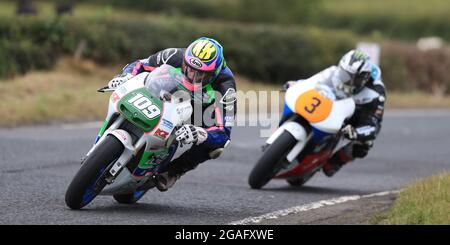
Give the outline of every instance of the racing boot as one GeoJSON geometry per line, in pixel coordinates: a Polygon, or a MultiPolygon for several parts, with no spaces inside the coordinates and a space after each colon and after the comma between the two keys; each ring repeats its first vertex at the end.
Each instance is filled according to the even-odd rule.
{"type": "Polygon", "coordinates": [[[328,161],[324,166],[323,164],[322,170],[327,177],[331,177],[335,175],[344,165],[353,160],[353,158],[351,154],[348,149],[350,148],[349,145],[345,147],[336,152],[328,161]]]}
{"type": "Polygon", "coordinates": [[[165,172],[165,173],[160,174],[157,176],[156,177],[156,186],[159,191],[164,192],[166,191],[174,185],[177,180],[181,177],[181,175],[177,175],[173,176],[169,175],[169,172],[165,172]]]}
{"type": "Polygon", "coordinates": [[[166,191],[173,186],[176,182],[184,173],[180,169],[176,168],[177,169],[172,169],[156,176],[156,186],[159,191],[164,192],[166,191]]]}
{"type": "Polygon", "coordinates": [[[328,161],[322,168],[323,172],[327,177],[331,177],[335,175],[341,168],[344,165],[342,164],[337,163],[330,161],[328,161]]]}
{"type": "Polygon", "coordinates": [[[178,179],[187,172],[188,172],[194,169],[201,163],[209,159],[216,158],[220,155],[221,152],[219,148],[216,151],[210,152],[206,149],[200,146],[196,146],[191,149],[178,158],[173,161],[167,169],[163,173],[156,176],[156,187],[162,192],[166,191],[173,186],[178,179]]]}

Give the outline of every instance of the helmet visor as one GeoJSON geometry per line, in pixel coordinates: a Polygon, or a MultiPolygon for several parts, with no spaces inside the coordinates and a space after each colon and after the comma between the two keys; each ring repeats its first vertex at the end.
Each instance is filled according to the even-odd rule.
{"type": "Polygon", "coordinates": [[[192,83],[195,88],[195,90],[201,88],[202,88],[210,83],[214,80],[215,76],[214,72],[209,72],[201,71],[197,70],[186,64],[183,64],[183,73],[188,79],[190,83],[192,83]]]}
{"type": "Polygon", "coordinates": [[[337,71],[337,75],[336,75],[339,82],[337,88],[337,89],[341,90],[345,93],[350,95],[356,93],[361,90],[366,83],[369,79],[370,77],[370,73],[366,72],[365,72],[358,74],[352,74],[345,70],[340,67],[339,67],[337,71]]]}
{"type": "Polygon", "coordinates": [[[336,87],[337,89],[342,91],[347,94],[351,94],[353,92],[354,88],[353,83],[353,79],[350,73],[340,67],[337,70],[335,79],[337,80],[337,85],[336,87]]]}
{"type": "Polygon", "coordinates": [[[340,67],[339,67],[337,71],[337,78],[343,83],[349,85],[351,84],[353,79],[352,80],[352,75],[348,72],[340,67]]]}

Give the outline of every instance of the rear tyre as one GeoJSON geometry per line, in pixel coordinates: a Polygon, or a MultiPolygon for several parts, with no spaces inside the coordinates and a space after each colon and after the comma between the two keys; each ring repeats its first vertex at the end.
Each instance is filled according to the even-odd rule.
{"type": "Polygon", "coordinates": [[[260,189],[270,181],[283,166],[283,164],[287,155],[297,142],[297,141],[288,131],[284,131],[272,144],[268,146],[264,153],[255,166],[249,176],[248,182],[252,189],[260,189]]]}
{"type": "Polygon", "coordinates": [[[144,190],[142,191],[136,191],[132,193],[124,194],[117,194],[113,195],[113,197],[118,203],[123,204],[134,204],[138,201],[145,195],[148,190],[144,190]]]}
{"type": "Polygon", "coordinates": [[[308,181],[312,178],[315,173],[313,173],[302,177],[289,179],[287,181],[290,185],[294,187],[298,187],[302,186],[308,181]]]}
{"type": "Polygon", "coordinates": [[[80,209],[90,203],[101,191],[105,187],[107,183],[104,177],[111,164],[115,163],[122,153],[124,149],[123,144],[113,136],[107,136],[86,159],[67,189],[65,197],[65,201],[67,206],[72,209],[80,209]]]}

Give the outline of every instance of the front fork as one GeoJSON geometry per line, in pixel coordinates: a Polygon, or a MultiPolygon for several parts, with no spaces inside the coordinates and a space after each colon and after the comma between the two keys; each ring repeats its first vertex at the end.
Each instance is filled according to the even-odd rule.
{"type": "MultiPolygon", "coordinates": [[[[105,119],[99,132],[95,140],[94,146],[88,153],[85,158],[89,155],[103,137],[105,133],[110,134],[116,137],[125,147],[123,154],[119,158],[112,168],[110,170],[112,177],[116,176],[119,171],[129,162],[132,157],[136,155],[138,151],[144,147],[146,142],[145,134],[141,137],[135,145],[132,145],[132,142],[124,139],[123,135],[127,135],[129,136],[125,138],[132,139],[126,131],[116,129],[124,120],[119,119],[115,122],[107,129],[107,126],[109,121],[105,119]]],[[[163,148],[162,150],[156,151],[150,151],[146,149],[143,153],[139,161],[138,165],[135,169],[132,174],[133,178],[138,181],[153,173],[158,166],[162,165],[165,159],[170,160],[168,158],[169,152],[169,148],[163,148]]]]}
{"type": "Polygon", "coordinates": [[[108,124],[108,120],[105,119],[97,136],[95,140],[94,145],[97,144],[97,143],[101,137],[102,137],[105,131],[108,124]]]}
{"type": "MultiPolygon", "coordinates": [[[[81,160],[81,164],[83,164],[85,160],[89,155],[96,147],[97,144],[100,140],[104,134],[105,132],[109,121],[106,119],[105,119],[96,138],[95,137],[94,143],[92,147],[89,151],[81,160]]],[[[117,122],[117,126],[119,125],[117,122]]]]}
{"type": "MultiPolygon", "coordinates": [[[[112,135],[124,145],[124,150],[120,157],[115,163],[109,170],[111,177],[111,183],[118,174],[140,150],[144,147],[146,142],[146,137],[144,133],[139,140],[133,145],[132,138],[127,131],[120,129],[118,129],[125,119],[122,117],[118,117],[108,128],[109,120],[105,119],[99,132],[96,138],[93,146],[90,150],[82,160],[82,164],[87,157],[88,157],[104,138],[105,135],[112,135]]],[[[140,163],[148,160],[149,156],[149,152],[144,152],[142,157],[140,163]]]]}

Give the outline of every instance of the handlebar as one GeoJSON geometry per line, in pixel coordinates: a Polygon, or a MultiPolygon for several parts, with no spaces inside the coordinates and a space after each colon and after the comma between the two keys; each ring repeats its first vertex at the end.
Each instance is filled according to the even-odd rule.
{"type": "Polygon", "coordinates": [[[108,87],[110,86],[105,86],[105,87],[98,89],[97,92],[103,93],[108,92],[112,92],[116,90],[108,87]]]}

